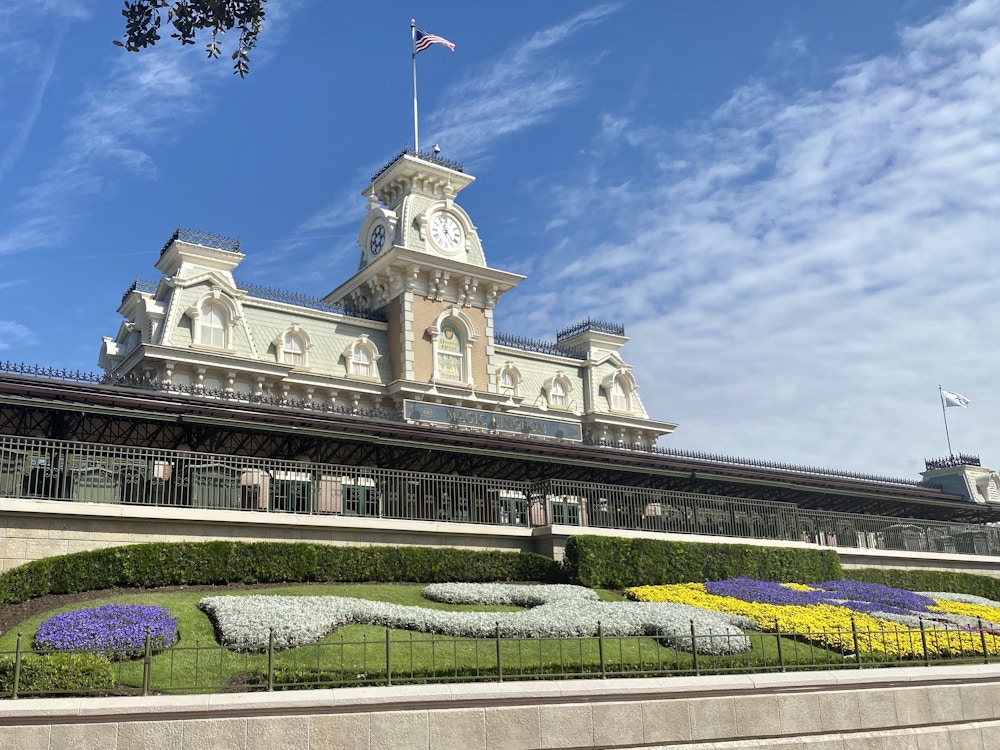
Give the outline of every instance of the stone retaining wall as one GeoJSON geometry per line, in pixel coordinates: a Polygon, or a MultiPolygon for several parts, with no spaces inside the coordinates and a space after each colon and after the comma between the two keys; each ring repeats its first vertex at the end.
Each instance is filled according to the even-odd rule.
{"type": "Polygon", "coordinates": [[[683,748],[687,750],[738,750],[753,748],[792,750],[989,750],[1000,747],[1000,666],[973,665],[962,667],[909,668],[683,678],[443,685],[218,695],[67,699],[27,699],[0,702],[0,749],[33,750],[84,748],[91,750],[423,750],[505,750],[565,748],[683,748]]]}

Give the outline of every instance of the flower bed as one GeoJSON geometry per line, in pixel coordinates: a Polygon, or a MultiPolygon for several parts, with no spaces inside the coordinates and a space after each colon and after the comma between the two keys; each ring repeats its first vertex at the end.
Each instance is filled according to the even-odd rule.
{"type": "Polygon", "coordinates": [[[645,604],[634,602],[600,602],[593,590],[572,586],[527,586],[496,584],[434,584],[424,589],[425,596],[440,601],[468,604],[500,604],[531,607],[521,612],[458,612],[339,597],[231,596],[205,598],[198,605],[213,620],[224,646],[240,650],[259,650],[267,648],[272,629],[276,648],[283,649],[316,642],[344,624],[364,624],[473,638],[500,636],[504,638],[542,638],[595,637],[599,630],[606,636],[653,636],[672,648],[691,651],[691,620],[695,621],[696,632],[695,646],[699,653],[742,653],[750,649],[750,642],[741,629],[749,624],[745,618],[678,604],[645,604]]]}
{"type": "Polygon", "coordinates": [[[38,652],[85,651],[97,653],[113,660],[123,660],[144,655],[147,634],[154,652],[170,648],[178,641],[177,622],[167,610],[152,606],[108,604],[96,608],[84,609],[58,614],[45,621],[38,627],[34,639],[34,647],[38,652]]]}
{"type": "Polygon", "coordinates": [[[986,600],[970,603],[951,600],[948,594],[925,595],[857,581],[832,581],[809,585],[789,585],[746,579],[732,579],[725,581],[630,588],[626,592],[631,598],[641,601],[678,603],[746,617],[759,630],[777,629],[846,653],[879,653],[898,658],[921,657],[927,655],[982,654],[984,649],[991,653],[1000,653],[1000,642],[980,637],[978,624],[981,617],[983,627],[995,629],[1000,618],[1000,604],[986,600]]]}

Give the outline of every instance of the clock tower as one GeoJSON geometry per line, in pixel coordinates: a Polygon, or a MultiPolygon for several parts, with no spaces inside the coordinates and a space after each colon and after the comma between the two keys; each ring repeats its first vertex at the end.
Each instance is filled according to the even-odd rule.
{"type": "Polygon", "coordinates": [[[475,180],[457,164],[432,155],[405,150],[375,175],[363,194],[370,202],[357,239],[361,250],[357,273],[323,298],[325,303],[350,309],[383,310],[387,319],[392,378],[388,390],[393,399],[429,399],[443,403],[489,406],[490,401],[503,402],[497,388],[493,320],[493,309],[500,296],[516,286],[524,277],[488,267],[476,227],[464,209],[455,201],[457,195],[475,180]]]}

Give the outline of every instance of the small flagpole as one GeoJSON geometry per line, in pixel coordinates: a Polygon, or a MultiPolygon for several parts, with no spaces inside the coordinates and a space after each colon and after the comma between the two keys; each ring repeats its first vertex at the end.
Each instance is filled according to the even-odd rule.
{"type": "Polygon", "coordinates": [[[939,395],[941,400],[942,412],[943,415],[949,452],[949,457],[953,457],[952,446],[951,447],[950,436],[946,414],[946,406],[943,394],[942,388],[939,383],[939,395]]]}
{"type": "Polygon", "coordinates": [[[412,63],[413,95],[413,103],[414,147],[415,152],[419,154],[418,125],[417,85],[416,66],[415,29],[415,19],[411,19],[411,41],[412,63]]]}

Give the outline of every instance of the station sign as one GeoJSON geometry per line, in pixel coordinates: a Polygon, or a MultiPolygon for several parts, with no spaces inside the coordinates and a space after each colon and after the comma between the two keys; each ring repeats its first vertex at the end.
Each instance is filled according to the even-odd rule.
{"type": "Polygon", "coordinates": [[[494,431],[530,437],[545,437],[582,442],[582,428],[580,424],[530,416],[518,415],[501,412],[408,400],[404,400],[404,412],[407,420],[412,421],[494,431]]]}

